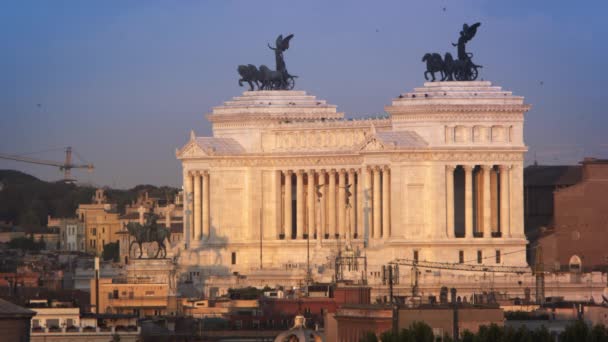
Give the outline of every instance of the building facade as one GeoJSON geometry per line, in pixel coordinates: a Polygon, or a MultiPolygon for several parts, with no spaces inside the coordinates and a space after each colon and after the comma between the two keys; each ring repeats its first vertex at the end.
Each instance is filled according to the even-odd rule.
{"type": "Polygon", "coordinates": [[[367,257],[368,281],[379,285],[381,266],[397,258],[526,267],[523,215],[523,161],[526,148],[523,138],[524,113],[529,109],[523,98],[485,81],[466,82],[429,82],[409,93],[402,94],[384,109],[388,116],[371,119],[345,119],[336,107],[301,91],[249,91],[213,109],[207,117],[212,124],[213,137],[198,137],[192,132],[189,142],[175,153],[183,165],[183,181],[186,197],[185,242],[179,261],[183,269],[200,269],[207,277],[231,277],[235,274],[246,275],[252,283],[257,275],[273,271],[276,281],[297,282],[310,261],[314,281],[332,281],[333,257],[347,245],[367,257]]]}
{"type": "Polygon", "coordinates": [[[605,272],[608,268],[608,253],[605,247],[608,243],[608,202],[604,199],[608,190],[608,160],[587,158],[581,162],[581,180],[570,187],[561,188],[553,193],[555,206],[553,217],[553,222],[539,239],[537,245],[542,247],[544,263],[554,270],[568,270],[577,272],[594,270],[605,272]]]}

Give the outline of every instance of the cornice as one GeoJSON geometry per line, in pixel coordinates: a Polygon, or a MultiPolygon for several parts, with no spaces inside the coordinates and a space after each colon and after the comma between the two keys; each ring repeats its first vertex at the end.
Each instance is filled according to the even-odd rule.
{"type": "Polygon", "coordinates": [[[388,157],[392,163],[415,161],[427,161],[434,162],[438,161],[453,162],[474,162],[481,161],[496,162],[505,161],[520,162],[524,160],[524,153],[528,150],[524,148],[495,149],[469,151],[445,149],[432,151],[427,150],[411,151],[382,150],[369,153],[363,153],[323,155],[292,155],[263,155],[218,157],[206,157],[194,159],[183,159],[184,163],[193,160],[205,160],[210,167],[263,166],[287,166],[311,168],[335,165],[363,165],[366,155],[382,155],[388,157]]]}
{"type": "Polygon", "coordinates": [[[423,114],[446,113],[458,114],[459,113],[518,113],[522,114],[528,111],[532,106],[528,104],[465,104],[447,104],[443,105],[435,104],[422,104],[418,105],[408,105],[402,106],[396,105],[386,106],[384,109],[392,115],[423,114]]]}

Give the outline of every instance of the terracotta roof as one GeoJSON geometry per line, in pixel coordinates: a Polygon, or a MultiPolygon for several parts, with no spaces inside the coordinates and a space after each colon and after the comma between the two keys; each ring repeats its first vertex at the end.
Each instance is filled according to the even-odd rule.
{"type": "Polygon", "coordinates": [[[0,317],[5,317],[16,318],[20,317],[25,318],[30,318],[36,314],[36,312],[22,307],[0,298],[0,317]]]}
{"type": "Polygon", "coordinates": [[[200,137],[197,137],[196,140],[197,145],[206,152],[212,154],[238,154],[245,153],[245,149],[235,140],[231,138],[200,137]]]}
{"type": "Polygon", "coordinates": [[[524,169],[524,186],[568,186],[573,185],[581,181],[582,177],[582,167],[579,165],[530,165],[524,169]]]}

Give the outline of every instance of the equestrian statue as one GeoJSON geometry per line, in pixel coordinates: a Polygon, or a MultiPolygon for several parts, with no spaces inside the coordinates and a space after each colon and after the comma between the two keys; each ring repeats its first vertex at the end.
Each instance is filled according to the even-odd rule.
{"type": "Polygon", "coordinates": [[[158,216],[152,212],[146,214],[146,220],[143,226],[137,222],[131,222],[126,225],[127,230],[130,236],[135,239],[129,243],[129,252],[133,251],[133,246],[138,245],[139,249],[139,254],[137,258],[142,258],[142,243],[151,243],[156,242],[157,248],[155,255],[151,258],[161,258],[165,258],[167,254],[165,243],[165,238],[169,243],[170,239],[170,229],[157,224],[158,216]]]}
{"type": "Polygon", "coordinates": [[[470,26],[465,23],[464,25],[457,43],[452,45],[457,48],[457,55],[458,59],[455,60],[449,52],[444,55],[443,60],[439,53],[428,53],[423,56],[422,61],[426,63],[427,68],[424,74],[426,80],[434,81],[436,80],[435,73],[439,73],[441,77],[440,81],[471,81],[477,79],[478,75],[478,69],[483,67],[480,65],[476,65],[472,60],[473,54],[466,51],[466,44],[476,35],[477,28],[482,24],[478,22],[470,26]]]}

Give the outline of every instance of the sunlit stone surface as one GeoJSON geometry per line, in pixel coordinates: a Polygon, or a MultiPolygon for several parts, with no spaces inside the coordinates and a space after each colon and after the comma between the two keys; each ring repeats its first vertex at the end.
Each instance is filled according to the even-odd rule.
{"type": "MultiPolygon", "coordinates": [[[[184,190],[191,197],[188,207],[191,214],[184,237],[187,243],[176,250],[181,283],[209,294],[225,291],[228,287],[248,285],[299,285],[305,281],[308,259],[313,281],[328,282],[334,280],[334,259],[338,252],[367,257],[367,272],[362,264],[344,276],[356,281],[365,277],[377,295],[387,291],[382,284],[381,266],[397,258],[442,262],[527,267],[523,221],[523,164],[526,148],[523,138],[524,113],[529,109],[523,98],[485,81],[466,82],[433,82],[401,95],[385,107],[386,117],[349,120],[333,106],[303,91],[248,91],[215,108],[207,117],[213,126],[213,137],[200,137],[192,133],[189,142],[175,153],[182,163],[184,190]]],[[[467,294],[490,282],[487,274],[436,270],[422,273],[419,278],[422,294],[436,294],[442,285],[459,287],[467,294]]],[[[505,274],[492,275],[492,287],[522,294],[525,287],[535,288],[532,275],[505,274]]],[[[400,272],[403,295],[410,289],[410,269],[404,266],[400,272]]]]}

